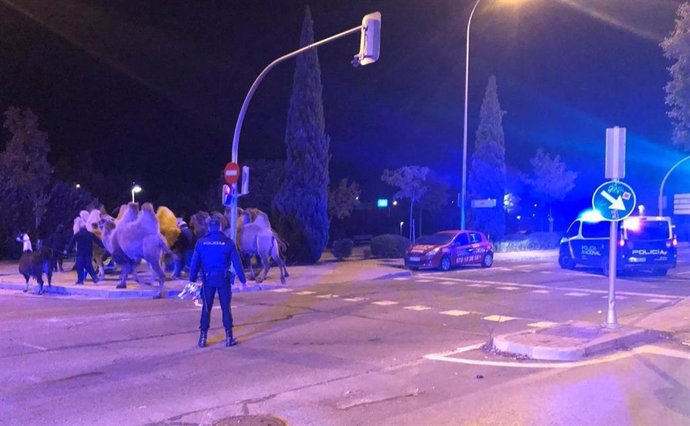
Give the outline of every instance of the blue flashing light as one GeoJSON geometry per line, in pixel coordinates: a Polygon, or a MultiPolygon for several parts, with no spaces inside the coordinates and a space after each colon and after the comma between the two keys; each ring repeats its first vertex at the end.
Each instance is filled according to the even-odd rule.
{"type": "Polygon", "coordinates": [[[377,202],[377,207],[380,208],[387,208],[388,206],[388,199],[378,199],[377,202]]]}
{"type": "Polygon", "coordinates": [[[602,221],[605,220],[601,213],[598,210],[592,209],[588,210],[584,210],[579,216],[579,219],[585,222],[592,223],[597,223],[602,221]]]}

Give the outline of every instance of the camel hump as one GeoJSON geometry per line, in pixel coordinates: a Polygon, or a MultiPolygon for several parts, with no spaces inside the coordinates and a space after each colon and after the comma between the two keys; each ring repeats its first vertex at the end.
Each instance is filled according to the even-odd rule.
{"type": "Polygon", "coordinates": [[[132,222],[137,219],[139,209],[137,203],[130,203],[121,206],[117,217],[117,221],[121,223],[125,223],[132,222]]]}
{"type": "Polygon", "coordinates": [[[159,233],[160,227],[158,220],[154,212],[153,207],[151,203],[145,203],[142,208],[137,219],[139,226],[148,234],[159,233]]]}

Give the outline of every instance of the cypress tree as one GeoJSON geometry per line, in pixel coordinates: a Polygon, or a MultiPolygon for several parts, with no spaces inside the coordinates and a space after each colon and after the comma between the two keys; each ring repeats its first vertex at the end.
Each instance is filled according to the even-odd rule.
{"type": "Polygon", "coordinates": [[[503,204],[506,177],[504,133],[502,126],[502,118],[505,112],[501,110],[498,98],[496,80],[495,76],[490,76],[484,98],[481,106],[479,127],[476,133],[475,149],[472,156],[470,174],[468,178],[468,187],[469,199],[485,199],[490,198],[496,200],[496,206],[491,208],[475,208],[471,210],[471,224],[475,229],[485,232],[494,240],[501,240],[505,232],[505,216],[503,204]]]}
{"type": "MultiPolygon", "coordinates": [[[[284,182],[274,200],[275,211],[278,218],[277,225],[282,237],[288,240],[288,258],[292,261],[311,263],[318,261],[328,241],[329,220],[327,211],[328,205],[329,163],[329,139],[325,132],[325,121],[323,109],[321,74],[317,50],[312,48],[296,57],[296,65],[293,82],[293,88],[288,112],[285,138],[286,148],[286,157],[284,182]]],[[[314,42],[313,23],[309,7],[306,8],[299,46],[305,46],[314,42]]]]}

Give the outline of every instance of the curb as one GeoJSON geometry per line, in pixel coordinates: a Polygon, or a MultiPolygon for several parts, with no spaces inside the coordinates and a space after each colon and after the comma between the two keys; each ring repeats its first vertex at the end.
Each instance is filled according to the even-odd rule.
{"type": "Polygon", "coordinates": [[[578,322],[569,322],[560,324],[544,329],[523,331],[495,337],[492,345],[499,351],[507,353],[526,356],[532,359],[554,361],[577,361],[595,354],[627,348],[644,343],[649,343],[667,337],[667,333],[652,330],[622,326],[614,331],[598,325],[578,322]],[[559,334],[567,334],[567,330],[576,327],[597,331],[597,336],[589,336],[585,339],[580,339],[582,343],[571,343],[574,338],[567,336],[559,336],[559,334]],[[564,333],[556,332],[563,329],[564,333]]]}
{"type": "Polygon", "coordinates": [[[412,277],[412,272],[410,271],[406,271],[402,272],[398,272],[390,273],[380,276],[373,278],[373,280],[385,280],[399,278],[408,278],[412,277]]]}

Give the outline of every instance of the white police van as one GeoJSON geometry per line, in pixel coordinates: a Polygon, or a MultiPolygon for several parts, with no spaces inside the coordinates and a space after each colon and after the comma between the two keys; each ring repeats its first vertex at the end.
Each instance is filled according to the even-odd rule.
{"type": "MultiPolygon", "coordinates": [[[[666,275],[668,269],[675,267],[677,262],[677,240],[674,234],[674,227],[669,217],[658,217],[634,216],[623,220],[619,231],[617,253],[617,273],[632,270],[644,270],[660,276],[666,275]]],[[[608,275],[608,267],[610,222],[601,220],[589,220],[585,217],[576,220],[570,225],[560,243],[559,264],[564,269],[572,269],[579,265],[600,268],[608,275]]]]}

